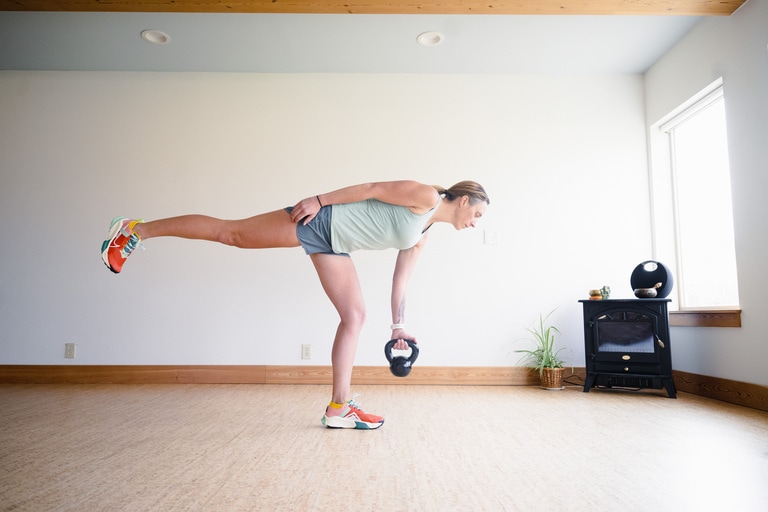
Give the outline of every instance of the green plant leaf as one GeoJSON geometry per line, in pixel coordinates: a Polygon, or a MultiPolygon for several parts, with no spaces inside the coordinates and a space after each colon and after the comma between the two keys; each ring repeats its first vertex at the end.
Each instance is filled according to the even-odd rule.
{"type": "Polygon", "coordinates": [[[531,336],[528,340],[534,343],[534,349],[519,349],[514,352],[523,354],[517,364],[523,364],[534,370],[538,370],[539,374],[542,374],[544,368],[561,368],[565,366],[565,362],[560,354],[564,348],[555,349],[555,335],[560,333],[559,329],[547,322],[554,311],[554,310],[545,316],[540,313],[538,321],[531,327],[525,329],[531,336]]]}

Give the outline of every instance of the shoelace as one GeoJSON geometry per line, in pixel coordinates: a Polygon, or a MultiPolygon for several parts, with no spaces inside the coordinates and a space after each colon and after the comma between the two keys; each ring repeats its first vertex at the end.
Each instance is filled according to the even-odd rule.
{"type": "Polygon", "coordinates": [[[120,250],[120,254],[125,258],[126,258],[134,251],[137,246],[142,250],[146,249],[145,248],[139,237],[135,233],[131,233],[129,238],[124,247],[120,250]]]}
{"type": "Polygon", "coordinates": [[[347,405],[352,408],[362,411],[362,409],[360,405],[356,402],[357,397],[361,396],[360,395],[359,393],[355,393],[351,399],[347,402],[347,405]]]}

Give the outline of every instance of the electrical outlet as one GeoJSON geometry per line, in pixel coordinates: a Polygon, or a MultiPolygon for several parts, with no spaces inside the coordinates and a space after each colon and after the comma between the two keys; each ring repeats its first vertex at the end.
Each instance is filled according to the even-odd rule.
{"type": "Polygon", "coordinates": [[[311,359],[311,350],[312,346],[309,344],[302,344],[302,347],[301,358],[307,360],[311,359]]]}
{"type": "Polygon", "coordinates": [[[499,245],[500,241],[500,230],[484,230],[484,243],[487,245],[499,245]]]}
{"type": "Polygon", "coordinates": [[[66,343],[65,346],[65,352],[64,357],[70,359],[74,359],[75,357],[75,352],[76,344],[74,343],[66,343]]]}

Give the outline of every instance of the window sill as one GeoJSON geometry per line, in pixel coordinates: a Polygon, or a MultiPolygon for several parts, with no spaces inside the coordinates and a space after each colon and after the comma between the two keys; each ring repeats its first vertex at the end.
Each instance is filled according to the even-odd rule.
{"type": "Polygon", "coordinates": [[[669,322],[670,326],[696,327],[741,327],[741,309],[737,310],[722,310],[700,311],[673,311],[669,313],[669,322]]]}

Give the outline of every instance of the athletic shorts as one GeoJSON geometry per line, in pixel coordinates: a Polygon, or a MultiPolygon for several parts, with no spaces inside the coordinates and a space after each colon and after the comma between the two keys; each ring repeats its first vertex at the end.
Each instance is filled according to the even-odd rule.
{"type": "MultiPolygon", "coordinates": [[[[317,214],[306,226],[300,220],[297,224],[296,233],[302,247],[305,251],[307,255],[316,254],[331,254],[345,256],[350,256],[346,253],[338,253],[334,252],[331,244],[331,213],[332,209],[329,205],[321,208],[317,214]]],[[[286,207],[284,210],[291,214],[293,207],[286,207]]]]}

